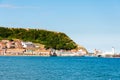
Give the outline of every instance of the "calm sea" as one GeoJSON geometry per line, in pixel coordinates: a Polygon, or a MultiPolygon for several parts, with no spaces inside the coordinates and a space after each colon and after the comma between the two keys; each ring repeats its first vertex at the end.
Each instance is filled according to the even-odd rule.
{"type": "Polygon", "coordinates": [[[118,58],[98,58],[80,57],[32,57],[28,56],[24,57],[9,57],[1,56],[0,59],[0,80],[120,80],[120,59],[118,58]]]}

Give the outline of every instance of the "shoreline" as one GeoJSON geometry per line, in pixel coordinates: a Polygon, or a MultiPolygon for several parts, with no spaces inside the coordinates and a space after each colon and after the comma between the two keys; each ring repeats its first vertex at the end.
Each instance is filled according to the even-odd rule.
{"type": "Polygon", "coordinates": [[[93,57],[89,56],[85,57],[87,56],[46,56],[34,55],[0,55],[0,57],[79,57],[92,58],[111,58],[109,59],[114,58],[118,58],[119,60],[120,57],[99,57],[93,56],[95,57],[91,56],[93,57]]]}

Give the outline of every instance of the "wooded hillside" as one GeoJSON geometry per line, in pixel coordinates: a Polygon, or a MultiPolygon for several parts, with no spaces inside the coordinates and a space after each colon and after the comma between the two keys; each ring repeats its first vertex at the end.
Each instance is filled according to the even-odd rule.
{"type": "Polygon", "coordinates": [[[46,49],[50,48],[57,49],[57,50],[62,49],[68,50],[75,49],[77,46],[77,44],[72,40],[64,33],[51,31],[44,30],[38,29],[31,29],[15,28],[10,28],[0,27],[0,37],[1,41],[3,39],[20,39],[24,41],[30,41],[36,43],[44,44],[46,49]]]}

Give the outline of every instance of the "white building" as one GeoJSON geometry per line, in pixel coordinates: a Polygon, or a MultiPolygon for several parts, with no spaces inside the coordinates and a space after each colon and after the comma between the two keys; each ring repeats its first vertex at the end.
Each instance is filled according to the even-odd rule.
{"type": "Polygon", "coordinates": [[[33,43],[31,42],[21,42],[21,43],[24,49],[25,48],[34,48],[35,47],[33,43]]]}
{"type": "Polygon", "coordinates": [[[95,55],[99,56],[104,57],[108,56],[111,57],[114,55],[115,55],[115,49],[116,48],[112,47],[112,51],[110,52],[99,52],[95,55]]]}

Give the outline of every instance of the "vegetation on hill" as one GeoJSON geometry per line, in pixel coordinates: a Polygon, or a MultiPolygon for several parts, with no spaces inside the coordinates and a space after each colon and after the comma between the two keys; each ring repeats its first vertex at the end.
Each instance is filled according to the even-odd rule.
{"type": "Polygon", "coordinates": [[[78,45],[65,34],[60,32],[56,32],[44,30],[36,29],[31,29],[15,28],[10,28],[0,27],[0,39],[20,39],[24,41],[30,41],[36,43],[44,44],[46,49],[50,48],[57,49],[57,50],[61,49],[68,50],[75,49],[77,46],[78,45]]]}

